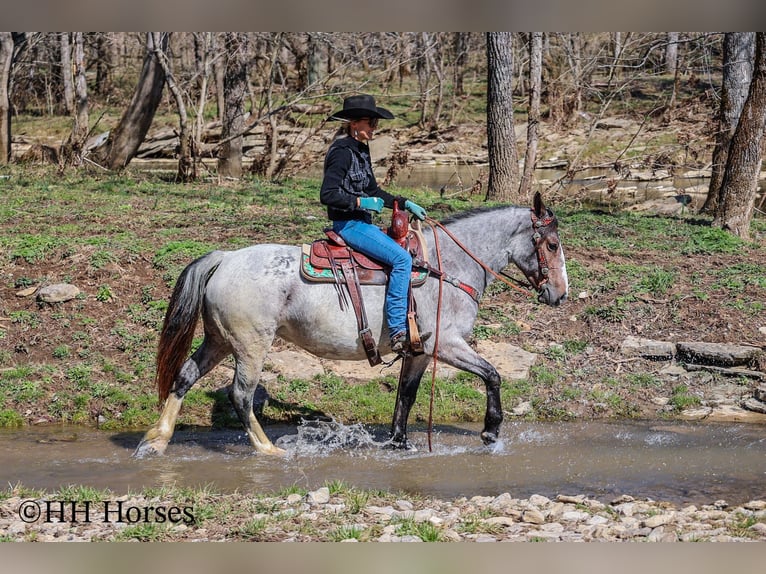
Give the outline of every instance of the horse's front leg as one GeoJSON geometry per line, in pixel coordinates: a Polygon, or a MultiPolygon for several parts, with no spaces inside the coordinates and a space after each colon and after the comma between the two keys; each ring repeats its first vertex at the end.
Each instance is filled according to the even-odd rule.
{"type": "Polygon", "coordinates": [[[486,389],[487,403],[483,429],[480,436],[484,444],[491,444],[497,441],[503,417],[500,395],[501,378],[495,367],[483,358],[471,348],[465,340],[457,338],[444,342],[439,352],[439,359],[452,366],[478,376],[484,381],[486,389]]]}
{"type": "Polygon", "coordinates": [[[396,448],[408,449],[412,448],[407,439],[407,423],[410,411],[415,401],[421,380],[429,362],[429,357],[422,355],[414,356],[408,355],[403,358],[396,404],[391,427],[391,441],[396,448]]]}

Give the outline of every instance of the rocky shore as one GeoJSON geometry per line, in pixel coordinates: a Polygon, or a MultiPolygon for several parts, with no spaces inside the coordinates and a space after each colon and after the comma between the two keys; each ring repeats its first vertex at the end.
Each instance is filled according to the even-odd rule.
{"type": "Polygon", "coordinates": [[[334,542],[357,541],[380,542],[453,542],[550,541],[579,542],[601,541],[622,542],[723,542],[766,541],[766,499],[730,506],[723,499],[708,505],[679,507],[662,501],[641,500],[625,495],[606,503],[583,496],[560,495],[552,499],[537,494],[520,500],[509,494],[445,500],[325,487],[313,491],[274,497],[177,491],[159,496],[120,496],[110,500],[86,501],[62,500],[61,494],[37,496],[11,495],[0,502],[0,541],[223,541],[334,542]]]}

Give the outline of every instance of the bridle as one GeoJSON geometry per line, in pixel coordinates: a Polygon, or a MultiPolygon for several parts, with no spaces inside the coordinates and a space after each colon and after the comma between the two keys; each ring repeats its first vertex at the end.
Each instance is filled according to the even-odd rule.
{"type": "MultiPolygon", "coordinates": [[[[533,234],[531,239],[534,245],[539,271],[539,280],[535,280],[532,274],[524,273],[529,285],[539,294],[549,279],[550,270],[558,268],[549,265],[545,252],[546,248],[544,238],[548,233],[548,228],[555,228],[557,224],[556,217],[549,208],[544,218],[538,218],[533,208],[529,210],[532,224],[533,234]]],[[[527,296],[534,297],[535,293],[531,291],[519,280],[503,272],[496,272],[474,254],[464,245],[441,223],[431,218],[425,218],[433,229],[438,228],[445,232],[455,244],[459,247],[487,272],[517,291],[527,296]]],[[[462,282],[459,286],[471,295],[471,291],[478,293],[474,288],[464,289],[462,282]]],[[[438,276],[442,266],[439,262],[439,270],[429,269],[438,276]]],[[[434,231],[434,239],[438,247],[438,240],[434,231]]],[[[478,301],[478,296],[472,295],[474,299],[478,301]]]]}
{"type": "Polygon", "coordinates": [[[539,281],[535,282],[531,277],[527,275],[530,284],[539,292],[548,281],[550,269],[557,269],[548,264],[545,252],[545,243],[543,240],[549,226],[555,227],[557,222],[553,212],[548,209],[546,217],[538,218],[533,209],[530,209],[533,232],[532,241],[535,246],[535,250],[537,259],[540,276],[539,281]]]}

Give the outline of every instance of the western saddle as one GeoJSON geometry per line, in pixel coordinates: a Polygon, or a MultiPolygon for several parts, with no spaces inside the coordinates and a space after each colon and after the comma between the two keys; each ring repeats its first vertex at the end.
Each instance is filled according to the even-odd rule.
{"type": "MultiPolygon", "coordinates": [[[[368,324],[360,285],[386,285],[390,268],[349,247],[336,232],[329,228],[324,230],[327,237],[302,246],[301,275],[309,282],[335,283],[338,294],[340,307],[343,311],[350,303],[355,312],[359,334],[370,365],[374,366],[382,362],[376,343],[368,324]]],[[[391,226],[384,231],[410,253],[418,265],[413,265],[411,276],[408,312],[408,328],[412,353],[422,353],[422,342],[418,333],[412,288],[423,284],[428,276],[427,252],[419,221],[410,226],[406,212],[398,207],[395,201],[391,226]]]]}

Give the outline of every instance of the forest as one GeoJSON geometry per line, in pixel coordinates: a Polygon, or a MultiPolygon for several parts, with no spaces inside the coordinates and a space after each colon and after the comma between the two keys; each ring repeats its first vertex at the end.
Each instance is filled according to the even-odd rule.
{"type": "MultiPolygon", "coordinates": [[[[239,178],[248,173],[274,180],[296,172],[331,112],[346,94],[368,92],[385,102],[398,116],[392,125],[405,140],[434,139],[456,126],[470,126],[480,133],[488,155],[487,198],[512,201],[529,196],[538,164],[539,126],[562,133],[582,124],[589,138],[604,117],[620,115],[663,126],[683,121],[689,106],[704,106],[709,115],[708,131],[696,136],[710,140],[710,155],[700,162],[711,170],[710,189],[703,210],[713,216],[714,224],[746,238],[754,211],[766,110],[764,33],[617,32],[587,33],[434,32],[316,33],[159,33],[50,33],[2,32],[0,40],[0,164],[32,159],[54,163],[62,169],[123,170],[140,152],[143,157],[162,156],[177,159],[177,182],[189,182],[211,172],[222,178],[239,178]],[[650,98],[636,87],[649,82],[654,87],[650,98]]],[[[565,160],[568,174],[576,174],[588,160],[576,153],[565,160]]],[[[630,155],[608,158],[617,173],[630,155]]],[[[388,162],[407,161],[394,153],[388,162]]]]}

